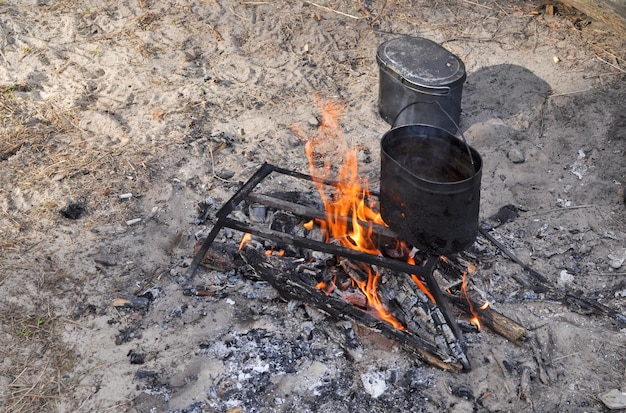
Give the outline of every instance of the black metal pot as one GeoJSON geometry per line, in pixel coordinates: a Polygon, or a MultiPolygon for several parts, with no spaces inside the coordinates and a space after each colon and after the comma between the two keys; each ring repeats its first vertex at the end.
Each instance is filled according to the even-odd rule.
{"type": "Polygon", "coordinates": [[[391,129],[382,136],[381,147],[380,208],[383,219],[396,234],[405,241],[431,254],[449,254],[464,250],[474,242],[477,234],[482,170],[482,160],[478,152],[462,140],[443,129],[428,125],[406,125],[391,129]]]}
{"type": "Polygon", "coordinates": [[[433,41],[417,37],[400,37],[382,43],[378,48],[376,57],[379,68],[379,112],[383,119],[392,125],[429,124],[451,131],[455,131],[460,118],[463,83],[466,79],[465,66],[461,59],[433,41]],[[446,117],[434,104],[427,104],[435,102],[447,115],[446,117]]]}

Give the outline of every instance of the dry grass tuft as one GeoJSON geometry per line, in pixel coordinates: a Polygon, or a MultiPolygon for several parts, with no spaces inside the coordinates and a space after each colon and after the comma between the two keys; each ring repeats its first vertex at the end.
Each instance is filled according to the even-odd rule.
{"type": "Polygon", "coordinates": [[[3,334],[0,350],[0,358],[11,361],[0,366],[0,375],[4,382],[1,406],[3,411],[17,412],[56,411],[55,403],[69,393],[75,383],[70,375],[76,355],[61,339],[58,331],[59,321],[50,311],[35,315],[27,315],[24,309],[13,305],[10,311],[0,311],[3,334]]]}

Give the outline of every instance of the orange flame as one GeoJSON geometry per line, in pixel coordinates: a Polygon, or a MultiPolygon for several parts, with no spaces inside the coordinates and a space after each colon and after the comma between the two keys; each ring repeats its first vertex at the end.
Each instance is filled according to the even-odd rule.
{"type": "Polygon", "coordinates": [[[276,250],[270,249],[265,251],[265,256],[269,256],[274,255],[280,257],[284,256],[285,251],[283,250],[276,250]]]}
{"type": "MultiPolygon", "coordinates": [[[[420,279],[415,274],[411,274],[411,277],[414,282],[428,297],[433,303],[437,303],[433,295],[432,294],[420,279]]],[[[407,261],[410,264],[414,265],[416,264],[415,259],[413,254],[409,254],[409,257],[407,261]]],[[[402,246],[403,248],[407,248],[405,243],[403,242],[402,241],[402,246]]]]}
{"type": "Polygon", "coordinates": [[[472,263],[469,263],[468,266],[468,272],[471,274],[475,273],[477,268],[476,264],[472,263]]]}
{"type": "Polygon", "coordinates": [[[323,281],[318,283],[315,287],[315,288],[323,291],[326,296],[329,296],[333,290],[334,290],[335,286],[334,282],[325,282],[323,281]]]}
{"type": "MultiPolygon", "coordinates": [[[[366,179],[358,175],[357,153],[355,148],[346,148],[338,120],[344,112],[344,106],[341,102],[323,100],[317,96],[313,96],[321,111],[321,119],[316,136],[307,139],[305,148],[314,182],[324,204],[326,218],[325,222],[319,220],[327,242],[331,239],[337,240],[343,247],[370,254],[381,254],[372,238],[372,223],[386,225],[378,212],[374,210],[366,179]],[[335,179],[339,184],[332,193],[328,193],[322,181],[330,176],[333,168],[339,165],[335,179]],[[336,159],[343,155],[344,159],[336,159]]],[[[401,323],[385,309],[377,293],[377,285],[380,275],[369,266],[363,264],[362,268],[368,275],[368,280],[355,283],[367,298],[368,306],[379,318],[388,322],[398,329],[404,329],[401,323]]],[[[300,129],[294,126],[293,130],[302,138],[306,138],[300,129]]]]}
{"type": "Polygon", "coordinates": [[[245,233],[244,236],[243,236],[238,248],[239,252],[243,247],[244,245],[252,239],[252,235],[249,233],[245,233]]]}
{"type": "MultiPolygon", "coordinates": [[[[252,235],[249,233],[245,233],[239,245],[238,250],[239,252],[243,248],[245,244],[249,242],[252,238],[252,235]]],[[[284,250],[276,250],[270,249],[265,251],[265,256],[275,255],[280,257],[284,256],[285,252],[284,250]]]]}
{"type": "MultiPolygon", "coordinates": [[[[472,315],[470,322],[476,326],[479,332],[481,328],[481,325],[478,314],[474,309],[472,300],[470,298],[467,291],[467,272],[463,272],[460,296],[465,298],[469,306],[470,312],[472,315]]],[[[484,309],[488,307],[489,303],[487,302],[478,309],[484,309]]]]}

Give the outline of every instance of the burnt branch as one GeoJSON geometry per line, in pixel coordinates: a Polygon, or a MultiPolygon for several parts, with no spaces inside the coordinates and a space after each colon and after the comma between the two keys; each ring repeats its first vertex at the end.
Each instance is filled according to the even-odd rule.
{"type": "Polygon", "coordinates": [[[457,307],[470,316],[477,316],[481,324],[486,326],[493,331],[510,341],[516,343],[520,343],[526,336],[527,331],[525,327],[513,320],[496,311],[490,305],[486,308],[481,308],[479,304],[471,298],[461,297],[446,293],[446,297],[457,307]]]}
{"type": "Polygon", "coordinates": [[[587,314],[593,314],[607,316],[622,324],[626,325],[626,316],[611,308],[593,299],[581,296],[576,296],[557,288],[543,275],[529,266],[521,260],[509,250],[500,242],[495,239],[486,229],[479,228],[480,233],[502,251],[506,256],[519,265],[530,275],[532,279],[527,279],[520,275],[515,276],[515,280],[525,287],[530,288],[537,294],[545,294],[546,297],[562,303],[575,311],[587,314]]]}

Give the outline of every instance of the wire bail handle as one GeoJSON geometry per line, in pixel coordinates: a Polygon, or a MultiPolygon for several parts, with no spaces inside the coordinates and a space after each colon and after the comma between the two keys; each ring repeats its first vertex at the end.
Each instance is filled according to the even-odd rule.
{"type": "MultiPolygon", "coordinates": [[[[399,111],[394,120],[391,126],[394,128],[396,127],[396,123],[403,111],[412,106],[418,104],[436,104],[439,108],[453,124],[457,128],[457,133],[455,134],[446,129],[439,127],[438,128],[443,130],[453,135],[459,135],[465,144],[466,148],[470,161],[471,165],[474,166],[475,164],[471,151],[470,147],[465,137],[461,131],[459,126],[455,120],[451,116],[448,112],[444,110],[440,103],[436,100],[432,101],[415,101],[406,105],[399,111]]],[[[431,125],[422,124],[424,126],[428,126],[435,127],[437,126],[431,125]]]]}

